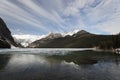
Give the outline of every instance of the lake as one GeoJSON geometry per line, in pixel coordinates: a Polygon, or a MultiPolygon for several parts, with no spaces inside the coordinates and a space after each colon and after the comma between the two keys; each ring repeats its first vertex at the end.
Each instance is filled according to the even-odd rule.
{"type": "Polygon", "coordinates": [[[85,48],[87,49],[56,49],[34,49],[30,48],[32,49],[0,49],[0,80],[120,80],[120,55],[110,52],[96,51],[93,49],[85,48]]]}

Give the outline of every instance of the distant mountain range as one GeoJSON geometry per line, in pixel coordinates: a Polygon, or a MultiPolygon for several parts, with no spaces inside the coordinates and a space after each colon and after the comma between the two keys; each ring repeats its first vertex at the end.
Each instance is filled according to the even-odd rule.
{"type": "Polygon", "coordinates": [[[14,39],[16,42],[21,44],[25,47],[26,47],[31,43],[37,40],[39,40],[43,38],[47,38],[52,39],[53,38],[54,39],[55,38],[67,36],[69,35],[70,36],[78,32],[80,30],[74,30],[74,31],[66,33],[60,33],[62,34],[58,33],[53,33],[51,32],[45,35],[36,35],[22,34],[17,34],[19,35],[15,34],[17,35],[12,35],[14,39]]]}
{"type": "Polygon", "coordinates": [[[102,41],[106,41],[111,40],[113,35],[98,35],[90,33],[84,30],[79,30],[81,31],[76,31],[75,33],[68,35],[70,34],[64,35],[63,35],[59,33],[52,33],[45,37],[41,39],[35,41],[28,45],[29,48],[92,48],[98,46],[100,42],[101,43],[102,41]]]}
{"type": "Polygon", "coordinates": [[[21,44],[25,47],[27,46],[29,48],[89,48],[98,47],[98,46],[102,48],[119,48],[120,46],[120,34],[118,35],[99,35],[88,32],[84,30],[77,30],[67,33],[63,34],[59,33],[50,33],[46,35],[40,36],[39,37],[34,35],[22,35],[24,36],[18,35],[14,35],[14,39],[12,36],[10,31],[7,27],[4,21],[0,18],[0,48],[10,48],[11,46],[12,45],[16,47],[22,47],[21,44]]]}
{"type": "Polygon", "coordinates": [[[20,34],[22,35],[12,35],[14,39],[17,43],[19,43],[25,47],[26,47],[31,43],[42,38],[46,36],[47,35],[39,35],[41,36],[36,35],[32,35],[26,34],[27,35],[20,34]]]}

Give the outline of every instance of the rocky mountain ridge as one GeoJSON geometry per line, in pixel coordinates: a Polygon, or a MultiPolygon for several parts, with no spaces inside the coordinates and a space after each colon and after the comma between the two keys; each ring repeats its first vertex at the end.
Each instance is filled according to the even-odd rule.
{"type": "Polygon", "coordinates": [[[16,43],[14,40],[14,39],[11,34],[11,32],[8,28],[6,24],[2,19],[1,17],[0,20],[0,48],[10,48],[11,46],[12,45],[16,47],[22,46],[21,45],[16,43]]]}
{"type": "Polygon", "coordinates": [[[51,33],[47,36],[46,37],[36,41],[28,45],[30,46],[27,47],[35,48],[39,48],[37,47],[43,48],[41,47],[48,48],[59,48],[63,47],[64,49],[65,45],[67,48],[67,45],[73,44],[76,42],[71,42],[71,40],[83,37],[87,36],[91,36],[95,34],[92,34],[84,30],[81,30],[71,35],[68,34],[68,35],[63,36],[62,34],[58,33],[51,33]]]}
{"type": "Polygon", "coordinates": [[[70,34],[69,36],[69,34],[64,36],[62,35],[61,37],[60,33],[58,37],[58,33],[56,36],[56,33],[53,33],[49,35],[48,36],[41,39],[35,41],[28,45],[30,46],[27,47],[32,48],[94,48],[94,47],[98,48],[98,47],[100,48],[105,47],[102,49],[109,49],[113,48],[116,43],[119,46],[118,44],[120,44],[119,41],[120,43],[120,34],[118,35],[119,34],[113,35],[100,35],[91,33],[84,30],[81,30],[74,33],[75,34],[70,34]]]}

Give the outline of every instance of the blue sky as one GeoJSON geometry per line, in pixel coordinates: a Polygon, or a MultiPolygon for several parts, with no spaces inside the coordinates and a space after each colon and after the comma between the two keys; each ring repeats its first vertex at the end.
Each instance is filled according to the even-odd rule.
{"type": "Polygon", "coordinates": [[[120,0],[1,0],[0,5],[0,17],[2,17],[7,24],[9,28],[12,32],[12,34],[26,34],[39,35],[46,34],[50,32],[58,32],[62,33],[72,31],[77,29],[81,30],[83,29],[93,33],[108,34],[112,34],[120,32],[120,0]]]}

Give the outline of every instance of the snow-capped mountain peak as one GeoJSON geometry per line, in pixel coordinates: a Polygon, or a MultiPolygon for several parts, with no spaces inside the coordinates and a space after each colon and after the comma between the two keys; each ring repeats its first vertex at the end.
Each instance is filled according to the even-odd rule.
{"type": "Polygon", "coordinates": [[[52,39],[56,38],[63,37],[63,35],[59,33],[49,33],[48,36],[45,37],[48,39],[52,39]]]}
{"type": "Polygon", "coordinates": [[[80,34],[86,33],[86,31],[82,30],[78,30],[80,29],[76,30],[75,30],[71,32],[65,33],[51,33],[53,32],[46,34],[48,35],[39,35],[41,36],[35,35],[31,35],[27,34],[21,35],[13,35],[14,38],[16,42],[21,44],[25,47],[29,45],[31,43],[37,40],[44,39],[52,39],[68,36],[66,35],[72,36],[79,33],[80,34]]]}
{"type": "Polygon", "coordinates": [[[70,35],[71,36],[75,34],[81,30],[77,29],[70,32],[64,33],[61,35],[65,36],[70,35]]]}

